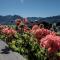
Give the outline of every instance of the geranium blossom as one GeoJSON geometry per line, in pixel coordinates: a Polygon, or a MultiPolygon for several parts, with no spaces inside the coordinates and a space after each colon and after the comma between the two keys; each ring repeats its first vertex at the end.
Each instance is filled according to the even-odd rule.
{"type": "Polygon", "coordinates": [[[16,31],[10,28],[5,28],[2,30],[3,34],[9,35],[13,35],[17,32],[16,31]]]}
{"type": "Polygon", "coordinates": [[[24,32],[29,32],[30,31],[27,25],[25,25],[24,28],[24,32]]]}
{"type": "Polygon", "coordinates": [[[37,39],[40,39],[46,36],[46,35],[48,35],[48,34],[56,35],[55,32],[53,32],[47,29],[41,28],[42,29],[38,28],[38,26],[35,26],[34,28],[32,28],[32,33],[35,34],[35,35],[37,39]],[[35,28],[36,27],[36,28],[35,28]]]}
{"type": "Polygon", "coordinates": [[[55,37],[56,33],[49,30],[47,29],[41,28],[40,29],[38,25],[34,25],[32,28],[31,32],[34,34],[38,41],[39,44],[40,42],[40,40],[45,37],[45,36],[51,34],[49,35],[54,35],[55,37]]]}
{"type": "Polygon", "coordinates": [[[21,19],[17,19],[16,21],[16,25],[19,26],[21,22],[21,19]]]}
{"type": "Polygon", "coordinates": [[[47,49],[49,53],[58,51],[59,49],[60,51],[60,37],[58,36],[51,35],[47,35],[46,37],[41,39],[40,41],[42,41],[40,43],[41,47],[42,47],[47,49]]]}
{"type": "Polygon", "coordinates": [[[29,22],[28,21],[27,18],[24,18],[23,21],[25,24],[29,22]]]}
{"type": "Polygon", "coordinates": [[[32,28],[32,30],[35,30],[39,28],[39,26],[38,25],[34,25],[32,28]]]}

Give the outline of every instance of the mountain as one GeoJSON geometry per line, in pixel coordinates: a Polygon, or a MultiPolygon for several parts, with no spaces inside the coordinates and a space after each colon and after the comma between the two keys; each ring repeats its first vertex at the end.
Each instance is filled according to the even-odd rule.
{"type": "Polygon", "coordinates": [[[60,22],[60,15],[56,16],[55,16],[43,18],[38,20],[39,22],[43,21],[51,23],[56,23],[60,22]]]}
{"type": "Polygon", "coordinates": [[[21,19],[24,18],[18,15],[15,15],[11,16],[13,15],[1,16],[0,14],[0,24],[14,24],[16,19],[21,19]]]}
{"type": "Polygon", "coordinates": [[[40,17],[27,17],[28,21],[33,21],[34,22],[36,20],[43,19],[40,17]]]}
{"type": "MultiPolygon", "coordinates": [[[[33,22],[37,20],[39,22],[45,21],[46,22],[51,23],[55,23],[60,22],[60,15],[56,16],[48,17],[45,18],[39,17],[27,17],[27,18],[29,22],[33,21],[33,22]]],[[[13,15],[1,16],[0,14],[0,24],[15,24],[15,20],[18,19],[22,19],[24,18],[18,15],[15,15],[11,16],[13,15]]]]}
{"type": "Polygon", "coordinates": [[[29,20],[27,21],[33,21],[33,23],[36,19],[38,22],[46,22],[51,23],[51,24],[60,22],[60,15],[56,16],[48,17],[43,18],[41,17],[30,17],[26,18],[29,20]]]}

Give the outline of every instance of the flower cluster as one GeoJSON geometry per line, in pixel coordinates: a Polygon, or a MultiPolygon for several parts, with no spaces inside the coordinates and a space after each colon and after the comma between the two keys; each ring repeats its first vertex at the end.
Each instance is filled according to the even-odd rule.
{"type": "Polygon", "coordinates": [[[7,26],[5,25],[0,25],[0,34],[2,34],[2,30],[5,28],[7,28],[7,26]]]}
{"type": "Polygon", "coordinates": [[[29,29],[27,25],[28,21],[27,18],[22,19],[24,20],[18,19],[16,21],[17,32],[19,32],[19,33],[23,31],[24,32],[29,32],[29,29]]]}
{"type": "Polygon", "coordinates": [[[24,27],[24,32],[29,32],[30,30],[26,24],[24,27]]]}
{"type": "Polygon", "coordinates": [[[21,19],[17,19],[16,21],[16,25],[19,26],[21,22],[21,19]]]}
{"type": "Polygon", "coordinates": [[[32,28],[32,30],[35,30],[39,28],[39,26],[38,25],[34,25],[32,28]]]}
{"type": "Polygon", "coordinates": [[[14,29],[7,27],[9,28],[5,28],[2,30],[3,34],[8,35],[10,36],[15,35],[16,31],[14,29]]]}
{"type": "Polygon", "coordinates": [[[23,21],[26,25],[28,22],[27,18],[24,18],[23,21]]]}
{"type": "Polygon", "coordinates": [[[28,22],[27,18],[22,19],[24,20],[18,19],[16,21],[16,25],[19,26],[22,21],[24,24],[25,24],[29,23],[28,22]]]}
{"type": "Polygon", "coordinates": [[[40,43],[41,47],[46,48],[47,49],[49,53],[53,53],[59,51],[60,49],[60,37],[59,36],[49,35],[48,35],[44,38],[42,38],[40,43]]]}
{"type": "Polygon", "coordinates": [[[56,35],[55,32],[53,32],[47,29],[41,28],[40,29],[38,25],[34,25],[31,31],[35,36],[40,44],[40,39],[43,38],[47,35],[51,34],[52,35],[56,35]]]}

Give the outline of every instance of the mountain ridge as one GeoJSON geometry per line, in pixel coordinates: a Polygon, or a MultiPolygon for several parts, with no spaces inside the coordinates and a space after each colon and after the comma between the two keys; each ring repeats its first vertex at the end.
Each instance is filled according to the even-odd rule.
{"type": "MultiPolygon", "coordinates": [[[[56,15],[58,16],[45,17],[46,18],[40,17],[27,17],[28,21],[33,21],[33,23],[36,19],[38,22],[45,21],[51,23],[55,23],[60,22],[60,15],[56,15]]],[[[24,18],[18,15],[8,15],[4,16],[0,15],[0,24],[14,24],[16,19],[22,19],[24,18]]]]}

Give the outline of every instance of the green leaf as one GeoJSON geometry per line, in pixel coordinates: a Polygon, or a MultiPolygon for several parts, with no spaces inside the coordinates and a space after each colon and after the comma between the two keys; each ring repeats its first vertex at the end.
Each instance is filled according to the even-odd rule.
{"type": "Polygon", "coordinates": [[[55,54],[58,56],[60,56],[60,52],[59,52],[55,54]]]}

